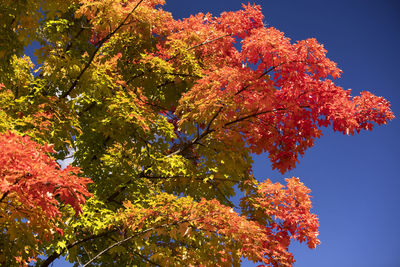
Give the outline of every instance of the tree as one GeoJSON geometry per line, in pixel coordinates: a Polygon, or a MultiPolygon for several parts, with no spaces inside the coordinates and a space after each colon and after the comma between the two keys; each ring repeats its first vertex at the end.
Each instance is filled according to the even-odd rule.
{"type": "Polygon", "coordinates": [[[386,100],[366,92],[354,97],[331,81],[340,77],[341,70],[326,55],[326,50],[314,38],[293,43],[279,30],[263,25],[263,16],[259,6],[245,4],[240,11],[222,13],[218,18],[208,14],[198,14],[182,20],[176,20],[162,8],[163,0],[97,0],[17,1],[5,0],[0,2],[1,13],[0,66],[0,172],[1,246],[0,262],[5,265],[26,264],[33,259],[41,266],[47,266],[62,254],[71,262],[86,266],[95,263],[107,265],[193,265],[239,265],[242,257],[271,266],[291,266],[294,260],[287,248],[293,238],[313,248],[318,245],[318,219],[311,211],[310,190],[296,178],[286,179],[286,185],[269,181],[259,182],[252,176],[252,154],[267,152],[274,168],[283,173],[295,167],[299,158],[321,135],[321,127],[330,127],[344,134],[353,134],[363,129],[371,130],[375,124],[384,124],[394,117],[386,100]],[[33,40],[41,45],[36,51],[37,67],[23,52],[33,40]],[[230,201],[236,189],[245,194],[238,207],[230,201]],[[54,161],[72,158],[74,167],[63,169],[54,161]]]}

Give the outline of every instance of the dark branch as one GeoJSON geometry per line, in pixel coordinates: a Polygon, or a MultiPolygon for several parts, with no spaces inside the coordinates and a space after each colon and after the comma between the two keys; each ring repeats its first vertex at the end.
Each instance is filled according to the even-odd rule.
{"type": "Polygon", "coordinates": [[[279,111],[283,111],[287,109],[285,108],[277,108],[279,109],[268,110],[257,112],[247,115],[226,123],[225,122],[224,127],[230,126],[231,125],[245,120],[250,118],[258,116],[264,114],[279,111]]]}
{"type": "Polygon", "coordinates": [[[66,251],[82,243],[93,240],[98,238],[103,237],[109,234],[117,231],[117,229],[113,229],[96,235],[92,235],[83,239],[75,241],[75,242],[68,245],[67,246],[66,248],[62,249],[59,253],[55,252],[48,257],[41,265],[41,267],[45,267],[49,266],[49,265],[66,251]]]}
{"type": "MultiPolygon", "coordinates": [[[[226,37],[228,36],[232,36],[232,34],[227,34],[220,36],[213,39],[209,40],[208,39],[198,44],[193,46],[186,49],[186,51],[189,51],[199,47],[216,41],[226,37]]],[[[178,54],[175,55],[170,58],[166,60],[169,61],[176,58],[177,56],[178,58],[178,54]]]]}
{"type": "Polygon", "coordinates": [[[191,50],[204,45],[211,43],[226,37],[228,36],[232,36],[232,34],[226,34],[222,36],[220,36],[210,40],[206,40],[199,44],[193,46],[187,49],[187,51],[191,50]]]}
{"type": "Polygon", "coordinates": [[[213,122],[221,112],[223,108],[224,107],[220,107],[219,109],[213,116],[207,125],[205,130],[198,136],[189,143],[185,145],[181,148],[167,155],[166,157],[170,157],[174,155],[180,154],[182,153],[197,143],[211,132],[215,131],[216,130],[211,130],[211,126],[213,122]]]}
{"type": "MultiPolygon", "coordinates": [[[[189,179],[193,180],[204,181],[204,178],[198,177],[200,178],[194,178],[190,176],[147,176],[147,175],[142,178],[144,178],[152,180],[158,180],[177,179],[189,179]]],[[[240,180],[232,179],[227,179],[217,178],[215,177],[211,180],[214,180],[224,182],[229,182],[238,183],[242,182],[240,180]]]]}
{"type": "Polygon", "coordinates": [[[144,0],[140,0],[132,10],[118,26],[111,32],[96,44],[96,48],[95,50],[90,57],[88,61],[68,90],[63,93],[59,98],[63,98],[67,97],[76,86],[82,76],[90,66],[98,52],[104,43],[110,39],[121,27],[125,25],[126,22],[130,17],[133,13],[144,0]]]}
{"type": "Polygon", "coordinates": [[[187,219],[171,223],[168,224],[168,223],[157,226],[152,227],[142,231],[134,234],[124,239],[113,244],[102,251],[95,256],[89,261],[82,266],[82,267],[86,267],[87,266],[102,255],[107,252],[111,249],[124,243],[134,238],[142,235],[146,233],[157,229],[164,228],[171,226],[176,225],[187,222],[198,220],[199,218],[191,220],[189,220],[187,219]]]}
{"type": "Polygon", "coordinates": [[[70,40],[66,47],[64,51],[66,52],[70,50],[71,49],[73,45],[73,41],[80,36],[85,29],[84,27],[81,27],[74,37],[70,40]]]}
{"type": "MultiPolygon", "coordinates": [[[[263,72],[257,79],[258,80],[260,79],[272,71],[281,66],[286,64],[295,63],[301,63],[306,61],[300,60],[295,60],[293,61],[283,62],[275,66],[273,66],[263,72]]],[[[252,85],[250,84],[248,84],[240,89],[239,91],[235,93],[235,96],[239,94],[247,89],[252,85]]]]}
{"type": "Polygon", "coordinates": [[[10,191],[8,191],[4,193],[1,198],[0,201],[1,202],[6,198],[10,191]]]}

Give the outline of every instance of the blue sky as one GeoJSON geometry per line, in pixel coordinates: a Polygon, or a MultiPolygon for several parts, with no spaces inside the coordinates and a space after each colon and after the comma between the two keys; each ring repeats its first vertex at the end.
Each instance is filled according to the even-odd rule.
{"type": "MultiPolygon", "coordinates": [[[[395,119],[388,125],[353,136],[344,136],[329,129],[324,131],[324,135],[305,155],[296,169],[283,175],[271,170],[271,166],[264,154],[255,158],[254,172],[257,178],[283,182],[283,178],[297,176],[313,191],[314,212],[320,217],[320,237],[322,244],[315,250],[308,249],[306,245],[296,244],[290,247],[297,261],[296,267],[327,267],[334,266],[349,267],[360,266],[367,267],[371,266],[390,267],[400,266],[399,240],[400,236],[399,222],[400,218],[400,168],[399,159],[400,143],[399,139],[400,129],[399,119],[395,119]]],[[[373,1],[341,0],[332,1],[310,0],[258,0],[251,2],[261,5],[265,18],[265,23],[282,31],[294,41],[314,37],[328,49],[328,57],[335,61],[343,71],[342,78],[335,83],[347,89],[352,88],[354,96],[365,89],[389,100],[396,116],[400,116],[400,90],[399,86],[400,70],[400,1],[378,0],[373,1]]],[[[223,11],[240,9],[242,0],[209,0],[195,1],[167,0],[166,8],[173,13],[175,18],[182,18],[200,12],[217,15],[223,11]]],[[[242,266],[256,266],[246,262],[242,266]]]]}
{"type": "MultiPolygon", "coordinates": [[[[399,142],[400,121],[396,119],[387,125],[375,128],[372,132],[364,132],[355,136],[344,136],[339,133],[333,133],[330,129],[324,130],[324,135],[301,159],[297,169],[283,175],[271,170],[271,166],[265,155],[256,157],[254,171],[257,178],[283,182],[283,178],[297,176],[313,191],[314,212],[320,217],[320,237],[322,244],[315,250],[308,249],[306,245],[296,244],[290,247],[297,261],[296,267],[325,267],[336,266],[347,267],[368,266],[391,267],[400,266],[399,240],[400,236],[400,193],[399,142]]],[[[282,0],[278,1],[256,0],[252,2],[261,5],[265,16],[265,23],[282,31],[294,41],[314,37],[328,49],[328,57],[336,62],[343,71],[342,78],[335,83],[347,89],[352,88],[354,96],[364,89],[390,100],[395,116],[400,116],[400,90],[399,86],[400,70],[400,1],[380,0],[338,0],[334,1],[308,0],[282,0]]],[[[172,12],[175,18],[182,18],[198,12],[218,14],[224,11],[241,9],[241,0],[204,0],[200,1],[168,0],[166,9],[172,12]]],[[[53,266],[67,266],[60,261],[53,266]]],[[[246,262],[242,266],[256,266],[246,262]]]]}

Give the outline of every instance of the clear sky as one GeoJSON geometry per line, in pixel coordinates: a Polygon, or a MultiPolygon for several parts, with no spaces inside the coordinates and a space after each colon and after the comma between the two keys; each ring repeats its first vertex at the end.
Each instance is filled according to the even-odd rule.
{"type": "MultiPolygon", "coordinates": [[[[301,159],[297,169],[283,175],[271,170],[271,166],[264,154],[255,158],[254,172],[257,178],[283,182],[283,177],[298,176],[313,192],[314,211],[320,218],[320,237],[322,244],[315,250],[308,249],[306,245],[292,245],[291,250],[295,256],[297,267],[328,267],[332,266],[351,267],[393,267],[400,266],[400,205],[400,167],[399,163],[400,143],[399,139],[400,124],[397,118],[387,125],[375,128],[372,132],[364,132],[355,136],[345,136],[327,129],[324,135],[301,159]]],[[[328,57],[336,62],[343,71],[342,79],[335,82],[346,89],[352,88],[354,96],[364,89],[390,100],[396,117],[400,117],[400,0],[340,0],[332,1],[310,0],[252,0],[262,6],[266,24],[282,31],[294,41],[314,37],[328,49],[328,57]]],[[[166,9],[172,12],[175,18],[182,18],[200,12],[218,15],[223,11],[231,11],[240,9],[242,0],[167,0],[166,9]]],[[[53,266],[67,266],[62,261],[53,266]]],[[[242,266],[256,266],[246,262],[242,266]]]]}
{"type": "MultiPolygon", "coordinates": [[[[295,245],[290,248],[297,260],[296,267],[327,267],[331,266],[352,267],[393,267],[400,266],[399,240],[400,236],[400,155],[400,124],[397,118],[386,126],[376,128],[371,132],[366,132],[353,136],[345,136],[327,129],[324,136],[301,159],[297,169],[283,175],[271,170],[271,166],[264,154],[256,158],[254,171],[257,178],[283,182],[283,177],[298,176],[313,192],[314,211],[320,218],[320,237],[322,244],[315,250],[308,249],[306,245],[295,245]]],[[[347,89],[351,87],[354,95],[365,89],[390,100],[396,117],[400,117],[400,0],[340,0],[332,1],[310,0],[255,0],[251,2],[262,6],[266,24],[282,31],[294,41],[314,37],[328,49],[328,57],[336,62],[343,71],[342,78],[335,83],[347,89]]],[[[242,0],[207,0],[197,1],[167,0],[166,9],[172,12],[175,18],[182,18],[200,12],[217,15],[223,11],[238,10],[241,6],[242,0]]],[[[253,266],[250,262],[242,266],[253,266]]]]}

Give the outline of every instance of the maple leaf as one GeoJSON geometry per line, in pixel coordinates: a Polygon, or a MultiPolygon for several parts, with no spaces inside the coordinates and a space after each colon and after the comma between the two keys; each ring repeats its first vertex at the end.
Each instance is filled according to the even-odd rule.
{"type": "Polygon", "coordinates": [[[343,72],[327,56],[327,50],[314,38],[293,42],[276,28],[264,25],[260,6],[249,4],[234,12],[224,12],[218,16],[201,13],[179,20],[163,9],[164,0],[90,0],[42,1],[26,0],[22,5],[7,0],[0,3],[0,19],[6,27],[2,33],[0,59],[0,200],[2,235],[0,241],[0,265],[24,264],[36,257],[37,265],[48,266],[61,255],[73,262],[108,266],[137,264],[199,266],[239,265],[242,257],[271,266],[291,266],[295,260],[288,248],[293,238],[313,249],[319,244],[317,216],[311,212],[310,190],[296,178],[286,179],[286,185],[267,181],[260,183],[252,176],[252,153],[267,153],[273,167],[283,173],[296,167],[301,157],[322,135],[322,128],[332,125],[333,130],[346,134],[353,134],[386,123],[394,118],[389,102],[368,92],[352,97],[349,91],[334,84],[343,72]],[[36,67],[22,52],[33,39],[39,44],[36,67]],[[239,189],[247,194],[236,208],[230,199],[239,189]],[[72,165],[62,170],[56,160],[72,160],[72,165]],[[46,259],[37,258],[41,253],[46,255],[46,259]]]}

